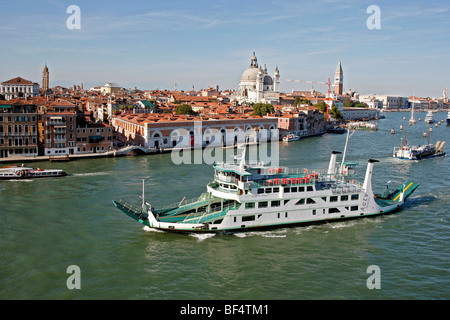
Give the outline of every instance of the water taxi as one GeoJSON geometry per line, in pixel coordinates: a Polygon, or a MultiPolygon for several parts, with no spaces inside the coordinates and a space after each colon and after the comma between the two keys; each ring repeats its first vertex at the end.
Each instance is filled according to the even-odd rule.
{"type": "Polygon", "coordinates": [[[283,141],[286,142],[296,141],[300,140],[300,136],[292,134],[290,134],[288,135],[284,137],[283,136],[283,141]]]}
{"type": "Polygon", "coordinates": [[[113,201],[114,205],[131,218],[148,227],[165,231],[184,232],[232,232],[326,222],[387,214],[399,208],[419,185],[407,180],[390,193],[387,188],[383,194],[375,195],[372,189],[372,176],[374,164],[379,161],[371,159],[368,163],[364,183],[359,183],[352,179],[357,164],[349,162],[336,162],[339,152],[332,152],[328,169],[313,170],[309,169],[293,169],[267,166],[259,161],[249,162],[245,160],[245,147],[242,156],[234,161],[214,164],[214,180],[207,185],[207,191],[196,198],[159,209],[154,208],[151,204],[144,200],[144,181],[141,208],[137,207],[124,200],[113,201]]]}
{"type": "Polygon", "coordinates": [[[428,124],[431,124],[435,122],[433,113],[432,111],[428,111],[425,118],[424,122],[428,124]]]}
{"type": "Polygon", "coordinates": [[[58,169],[50,169],[46,170],[38,168],[34,169],[30,167],[26,167],[22,165],[23,166],[8,166],[0,168],[0,180],[6,180],[29,179],[41,178],[58,177],[62,177],[68,174],[62,170],[58,169]]]}

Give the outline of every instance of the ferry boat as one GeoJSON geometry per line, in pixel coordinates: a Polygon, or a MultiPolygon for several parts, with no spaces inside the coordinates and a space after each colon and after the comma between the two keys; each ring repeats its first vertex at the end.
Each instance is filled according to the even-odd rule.
{"type": "Polygon", "coordinates": [[[293,169],[267,166],[258,161],[246,162],[244,148],[242,157],[231,162],[214,163],[214,180],[207,185],[207,191],[195,199],[159,209],[156,209],[144,200],[144,181],[141,209],[123,200],[113,201],[114,205],[131,218],[148,227],[165,231],[184,232],[236,232],[246,230],[263,229],[357,218],[391,213],[400,207],[419,185],[407,180],[391,193],[387,188],[384,193],[379,195],[374,194],[372,188],[372,175],[374,164],[379,161],[371,159],[368,163],[364,183],[355,182],[351,177],[355,170],[356,163],[337,163],[337,155],[341,152],[332,152],[328,170],[293,169]]]}
{"type": "Polygon", "coordinates": [[[433,113],[432,111],[428,111],[425,118],[424,122],[428,124],[431,124],[435,122],[433,113]]]}
{"type": "Polygon", "coordinates": [[[400,147],[395,147],[394,150],[393,157],[395,158],[407,160],[422,160],[432,158],[445,156],[447,154],[442,150],[446,142],[444,141],[439,141],[435,144],[429,144],[421,146],[411,146],[403,145],[400,147]]]}
{"type": "Polygon", "coordinates": [[[286,142],[296,141],[300,140],[300,136],[292,134],[290,134],[288,135],[284,137],[283,136],[283,141],[286,142]]]}
{"type": "Polygon", "coordinates": [[[62,170],[58,169],[50,169],[46,170],[38,168],[34,169],[30,167],[20,166],[8,166],[0,168],[0,180],[5,180],[28,179],[42,178],[57,177],[62,177],[68,174],[62,170]]]}

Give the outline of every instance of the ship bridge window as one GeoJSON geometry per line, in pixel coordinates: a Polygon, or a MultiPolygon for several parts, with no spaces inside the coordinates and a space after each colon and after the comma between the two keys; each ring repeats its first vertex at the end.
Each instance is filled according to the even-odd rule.
{"type": "Polygon", "coordinates": [[[305,190],[305,188],[303,187],[299,187],[298,190],[298,192],[304,192],[305,190]]]}
{"type": "Polygon", "coordinates": [[[352,194],[351,196],[351,200],[358,200],[359,198],[359,194],[352,194]]]}
{"type": "Polygon", "coordinates": [[[264,188],[258,188],[257,193],[259,194],[263,194],[264,192],[264,188]]]}
{"type": "Polygon", "coordinates": [[[290,193],[290,188],[289,187],[285,187],[284,190],[285,193],[290,193]]]}
{"type": "Polygon", "coordinates": [[[266,188],[265,191],[265,193],[272,193],[272,188],[266,188]]]}
{"type": "Polygon", "coordinates": [[[274,189],[273,187],[273,193],[278,193],[279,191],[279,187],[275,187],[274,189]]]}
{"type": "Polygon", "coordinates": [[[292,187],[291,190],[293,192],[297,192],[297,187],[292,187]]]}
{"type": "Polygon", "coordinates": [[[341,197],[341,201],[348,201],[348,195],[342,195],[341,197]]]}
{"type": "Polygon", "coordinates": [[[311,186],[307,186],[307,191],[313,191],[313,187],[311,186]]]}
{"type": "Polygon", "coordinates": [[[337,202],[338,200],[338,196],[330,196],[330,202],[337,202]]]}
{"type": "Polygon", "coordinates": [[[268,201],[262,201],[258,203],[258,208],[267,208],[268,206],[268,201]]]}
{"type": "Polygon", "coordinates": [[[245,208],[247,209],[251,209],[255,208],[255,202],[248,202],[246,203],[245,204],[245,208]]]}
{"type": "Polygon", "coordinates": [[[280,200],[275,200],[277,201],[271,201],[271,207],[279,207],[280,205],[280,200]]]}

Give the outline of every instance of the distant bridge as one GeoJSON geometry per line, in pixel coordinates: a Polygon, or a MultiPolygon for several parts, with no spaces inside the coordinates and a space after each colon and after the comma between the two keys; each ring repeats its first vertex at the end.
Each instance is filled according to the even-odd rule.
{"type": "Polygon", "coordinates": [[[150,154],[159,152],[159,150],[155,148],[148,148],[140,146],[135,146],[131,145],[133,146],[126,146],[120,149],[109,151],[108,150],[108,155],[119,156],[127,155],[131,153],[142,154],[150,154]]]}

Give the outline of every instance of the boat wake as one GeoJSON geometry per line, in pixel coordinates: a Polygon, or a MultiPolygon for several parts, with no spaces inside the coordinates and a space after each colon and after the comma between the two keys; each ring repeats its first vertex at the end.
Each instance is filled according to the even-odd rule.
{"type": "Polygon", "coordinates": [[[84,173],[70,174],[67,176],[91,176],[106,175],[110,173],[107,172],[95,172],[91,173],[84,173]]]}
{"type": "Polygon", "coordinates": [[[200,242],[201,242],[208,239],[215,237],[216,234],[214,233],[190,233],[189,235],[192,237],[197,239],[199,243],[200,242]]]}
{"type": "Polygon", "coordinates": [[[149,232],[164,233],[165,231],[153,228],[147,227],[149,226],[144,226],[143,229],[144,231],[149,232]]]}

